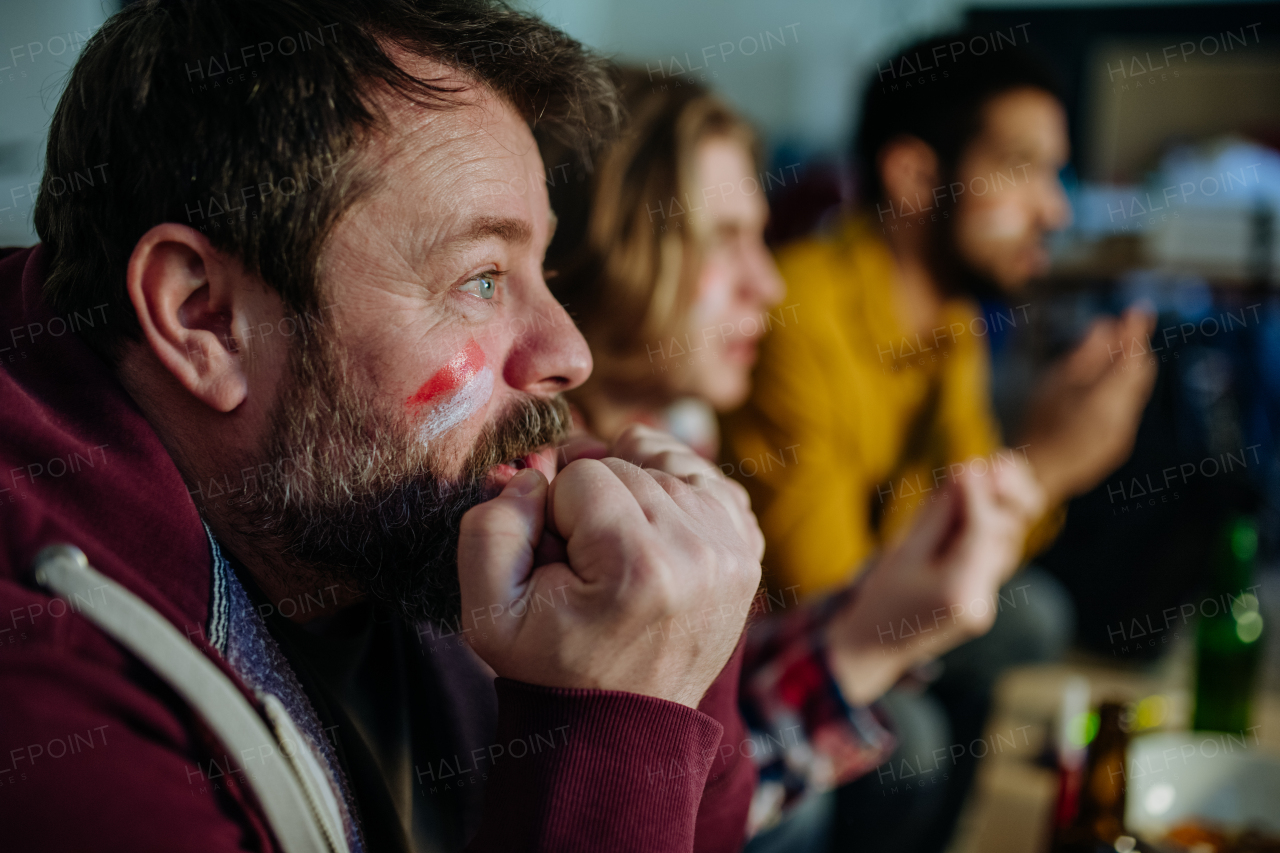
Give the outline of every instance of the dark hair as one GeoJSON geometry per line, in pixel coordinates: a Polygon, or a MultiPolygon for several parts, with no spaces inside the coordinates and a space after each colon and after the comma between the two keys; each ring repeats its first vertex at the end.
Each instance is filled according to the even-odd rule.
{"type": "Polygon", "coordinates": [[[580,44],[535,18],[490,0],[140,0],[110,18],[86,45],[53,116],[34,224],[52,256],[44,293],[56,310],[67,312],[107,305],[107,323],[85,334],[109,356],[124,338],[137,338],[140,330],[126,290],[126,265],[139,237],[159,223],[175,222],[201,228],[215,247],[233,257],[276,289],[289,307],[300,313],[318,306],[318,258],[331,229],[343,212],[376,184],[377,176],[357,162],[360,143],[385,122],[368,95],[385,88],[430,109],[455,107],[462,87],[409,75],[388,55],[391,46],[441,62],[511,101],[538,134],[582,150],[599,141],[617,122],[619,107],[606,71],[580,44]],[[97,180],[71,182],[66,177],[87,172],[97,180]]]}
{"type": "Polygon", "coordinates": [[[866,205],[884,200],[877,159],[884,146],[900,136],[914,136],[929,145],[938,156],[943,176],[950,176],[966,147],[981,131],[982,109],[990,100],[1013,89],[1027,87],[1041,89],[1061,100],[1061,88],[1051,72],[1025,48],[1016,44],[1017,32],[1011,30],[1011,40],[999,34],[955,33],[922,41],[904,48],[876,66],[876,72],[862,94],[859,127],[853,141],[851,159],[857,173],[860,200],[866,205]],[[980,55],[970,48],[979,43],[986,47],[980,55]]]}

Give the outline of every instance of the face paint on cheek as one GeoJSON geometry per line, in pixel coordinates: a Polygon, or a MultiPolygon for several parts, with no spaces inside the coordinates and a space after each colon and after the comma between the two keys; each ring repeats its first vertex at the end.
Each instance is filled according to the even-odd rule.
{"type": "Polygon", "coordinates": [[[463,422],[482,409],[490,399],[494,384],[494,372],[487,366],[483,350],[473,340],[431,376],[405,403],[411,417],[420,422],[419,438],[426,443],[463,422]]]}

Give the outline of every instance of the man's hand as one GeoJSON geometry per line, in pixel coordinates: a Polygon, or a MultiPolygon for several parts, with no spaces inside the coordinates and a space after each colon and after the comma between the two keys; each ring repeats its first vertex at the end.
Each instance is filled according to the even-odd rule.
{"type": "Polygon", "coordinates": [[[736,647],[745,619],[739,604],[751,598],[759,584],[762,538],[738,486],[672,438],[638,427],[622,434],[608,458],[572,458],[550,484],[535,470],[521,471],[496,498],[474,508],[464,516],[458,548],[464,626],[476,651],[500,676],[546,686],[607,689],[646,694],[696,707],[736,647]],[[547,533],[563,542],[562,547],[539,546],[547,533]],[[662,626],[680,625],[682,636],[672,638],[662,626]]]}
{"type": "Polygon", "coordinates": [[[1027,454],[1053,505],[1089,490],[1130,455],[1141,415],[1150,394],[1157,370],[1149,354],[1148,337],[1155,323],[1152,314],[1132,308],[1119,319],[1107,318],[1094,321],[1086,338],[1050,372],[1030,406],[1019,444],[1027,446],[1027,454]]]}
{"type": "Polygon", "coordinates": [[[989,630],[995,619],[997,591],[1018,566],[1027,529],[1045,511],[1045,496],[1026,464],[1003,462],[996,455],[987,474],[978,476],[967,471],[944,491],[936,501],[920,511],[906,535],[868,567],[854,599],[828,625],[827,638],[832,668],[845,696],[854,704],[867,704],[879,696],[911,668],[989,630]]]}
{"type": "Polygon", "coordinates": [[[622,432],[613,446],[613,454],[643,468],[666,472],[683,480],[721,504],[729,514],[735,529],[753,552],[757,563],[762,558],[765,546],[764,538],[750,506],[750,498],[745,488],[735,480],[727,478],[718,467],[669,434],[641,425],[633,425],[622,432]]]}

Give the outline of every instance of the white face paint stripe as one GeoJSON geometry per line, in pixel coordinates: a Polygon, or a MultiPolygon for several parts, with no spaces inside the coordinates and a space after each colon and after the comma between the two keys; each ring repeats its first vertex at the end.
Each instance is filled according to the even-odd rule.
{"type": "Polygon", "coordinates": [[[425,443],[440,436],[445,432],[460,424],[482,409],[488,402],[492,394],[495,379],[493,371],[487,366],[481,370],[465,385],[455,391],[435,406],[431,412],[419,427],[419,439],[425,443]]]}

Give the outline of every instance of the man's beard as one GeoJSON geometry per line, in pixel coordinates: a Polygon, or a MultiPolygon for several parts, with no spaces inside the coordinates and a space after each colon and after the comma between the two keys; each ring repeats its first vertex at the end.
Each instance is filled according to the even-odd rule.
{"type": "Polygon", "coordinates": [[[948,202],[944,199],[944,209],[949,209],[951,215],[943,218],[929,236],[926,262],[947,296],[989,301],[1001,301],[1008,296],[997,282],[989,275],[976,268],[962,255],[957,238],[958,206],[953,202],[948,202]]]}
{"type": "Polygon", "coordinates": [[[545,446],[562,443],[572,419],[564,398],[526,398],[485,427],[457,476],[441,475],[442,457],[422,444],[406,418],[397,418],[377,404],[331,334],[316,334],[314,328],[292,347],[286,389],[273,412],[270,436],[255,463],[266,463],[277,473],[226,504],[225,520],[249,545],[272,557],[270,569],[288,586],[313,585],[317,579],[336,582],[369,598],[394,606],[409,620],[457,621],[461,609],[457,549],[461,516],[486,498],[486,473],[496,464],[517,460],[545,446]]]}

